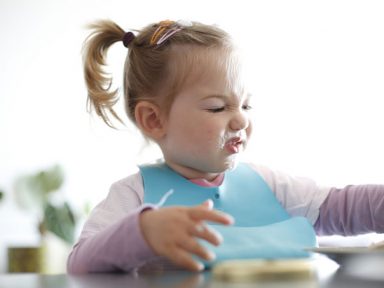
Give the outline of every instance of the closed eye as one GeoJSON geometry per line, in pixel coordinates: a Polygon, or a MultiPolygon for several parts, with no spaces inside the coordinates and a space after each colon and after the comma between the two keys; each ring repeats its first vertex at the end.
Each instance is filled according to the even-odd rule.
{"type": "Polygon", "coordinates": [[[225,106],[220,107],[207,109],[207,111],[212,112],[210,113],[214,113],[223,112],[225,110],[225,106]]]}

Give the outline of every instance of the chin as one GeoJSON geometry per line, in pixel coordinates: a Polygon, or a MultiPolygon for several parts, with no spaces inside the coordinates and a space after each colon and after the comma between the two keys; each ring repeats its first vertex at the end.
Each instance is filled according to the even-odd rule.
{"type": "Polygon", "coordinates": [[[239,162],[239,158],[237,157],[233,157],[234,155],[231,157],[226,157],[228,158],[217,160],[219,159],[210,159],[212,160],[190,163],[184,163],[183,167],[188,167],[191,169],[205,173],[224,173],[224,172],[232,170],[236,168],[239,162]]]}
{"type": "Polygon", "coordinates": [[[217,163],[213,165],[207,165],[203,167],[201,166],[194,170],[200,171],[206,173],[222,173],[235,169],[237,165],[237,161],[235,162],[234,162],[230,161],[232,162],[227,162],[219,164],[220,163],[217,163]]]}

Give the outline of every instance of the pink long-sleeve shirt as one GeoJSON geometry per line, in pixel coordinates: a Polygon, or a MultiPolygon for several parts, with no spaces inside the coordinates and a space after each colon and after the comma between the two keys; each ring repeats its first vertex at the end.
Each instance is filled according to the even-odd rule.
{"type": "MultiPolygon", "coordinates": [[[[143,188],[140,174],[136,173],[114,184],[107,198],[96,207],[85,225],[79,240],[73,248],[68,260],[68,272],[75,273],[130,271],[137,269],[177,269],[170,262],[155,255],[144,239],[140,230],[139,219],[140,214],[143,210],[156,208],[152,205],[143,205],[143,188]]],[[[340,189],[334,188],[320,187],[312,180],[305,178],[291,177],[283,173],[270,170],[264,166],[251,166],[264,178],[278,199],[291,215],[307,217],[313,224],[318,235],[354,235],[372,232],[384,233],[384,185],[366,185],[350,186],[340,189]]],[[[221,179],[216,179],[216,183],[208,183],[202,180],[191,180],[203,186],[220,184],[221,179]]]]}

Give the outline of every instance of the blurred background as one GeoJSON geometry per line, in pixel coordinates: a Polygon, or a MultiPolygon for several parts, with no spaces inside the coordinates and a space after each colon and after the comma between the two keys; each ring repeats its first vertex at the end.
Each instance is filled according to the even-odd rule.
{"type": "MultiPolygon", "coordinates": [[[[322,185],[341,187],[348,184],[384,183],[382,164],[384,160],[383,110],[384,82],[384,2],[366,0],[332,1],[282,0],[255,1],[201,0],[188,1],[66,0],[0,0],[0,189],[3,193],[0,202],[0,273],[7,271],[7,248],[40,245],[42,225],[51,232],[49,221],[43,222],[48,207],[57,218],[73,223],[75,239],[88,212],[105,197],[112,182],[129,175],[136,165],[160,157],[158,150],[145,144],[137,131],[130,124],[118,130],[111,129],[86,111],[86,90],[83,82],[81,48],[87,34],[86,25],[95,19],[106,18],[113,20],[126,30],[141,28],[150,23],[166,19],[184,19],[219,25],[233,35],[243,53],[250,89],[255,98],[254,110],[255,125],[253,142],[246,155],[247,159],[288,173],[312,178],[322,185]],[[38,208],[26,209],[27,191],[40,195],[38,208]],[[46,182],[46,175],[52,175],[56,182],[46,182]]],[[[109,69],[114,77],[114,87],[120,87],[123,64],[127,49],[118,43],[109,52],[109,69]]],[[[72,241],[67,239],[67,244],[59,246],[64,256],[57,257],[54,272],[64,271],[64,259],[72,241]]]]}

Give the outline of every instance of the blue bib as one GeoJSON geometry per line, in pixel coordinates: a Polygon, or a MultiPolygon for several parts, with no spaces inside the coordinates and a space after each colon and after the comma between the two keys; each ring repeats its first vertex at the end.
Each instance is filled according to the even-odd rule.
{"type": "Polygon", "coordinates": [[[201,240],[202,245],[207,247],[216,254],[215,262],[205,263],[207,267],[217,261],[233,259],[247,259],[262,258],[273,259],[306,257],[310,254],[303,249],[316,246],[316,236],[312,226],[305,217],[291,217],[281,205],[267,184],[259,174],[246,164],[241,163],[234,170],[226,172],[223,182],[219,187],[203,187],[189,181],[164,164],[146,165],[140,167],[144,188],[144,203],[158,203],[167,191],[173,189],[173,193],[167,199],[163,206],[173,206],[177,205],[188,206],[198,205],[209,199],[213,201],[215,209],[220,210],[233,216],[235,220],[234,225],[229,226],[209,224],[223,236],[224,242],[217,247],[201,240]]]}

